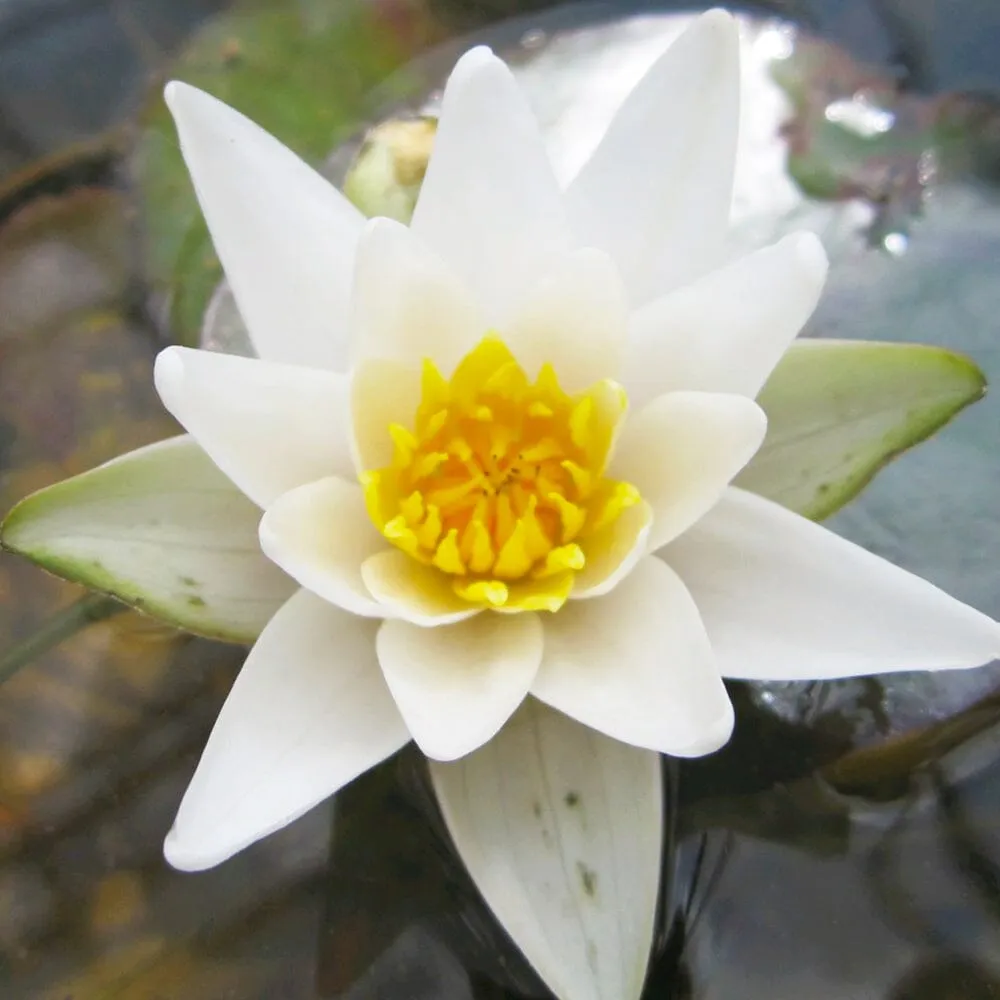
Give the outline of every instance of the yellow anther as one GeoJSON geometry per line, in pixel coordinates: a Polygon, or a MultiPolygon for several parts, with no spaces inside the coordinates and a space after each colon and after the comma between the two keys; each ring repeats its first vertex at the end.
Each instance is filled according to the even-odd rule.
{"type": "Polygon", "coordinates": [[[567,543],[573,540],[583,528],[587,516],[585,509],[567,500],[560,493],[552,492],[546,496],[546,500],[550,502],[558,511],[561,527],[561,541],[567,543]]]}
{"type": "Polygon", "coordinates": [[[451,440],[446,447],[447,451],[463,462],[468,462],[473,456],[472,450],[466,439],[462,437],[456,437],[451,440]]]}
{"type": "Polygon", "coordinates": [[[524,527],[524,539],[525,547],[532,561],[536,560],[545,556],[552,546],[552,542],[544,531],[536,513],[538,501],[536,496],[532,495],[528,501],[527,509],[521,517],[521,523],[524,527]]]}
{"type": "Polygon", "coordinates": [[[495,555],[490,534],[483,522],[473,517],[469,522],[463,535],[461,547],[461,554],[470,571],[477,574],[485,574],[493,567],[495,555]]]}
{"type": "Polygon", "coordinates": [[[515,518],[509,498],[506,494],[501,494],[496,498],[495,515],[495,522],[493,532],[496,546],[501,549],[510,537],[515,527],[515,518]]]}
{"type": "Polygon", "coordinates": [[[637,489],[629,483],[619,482],[614,484],[613,488],[609,495],[604,499],[603,504],[596,504],[587,528],[589,532],[597,531],[609,524],[619,517],[623,510],[633,506],[639,502],[641,497],[637,489]]]}
{"type": "Polygon", "coordinates": [[[594,405],[592,397],[586,394],[574,406],[569,417],[569,427],[571,439],[575,446],[585,451],[590,443],[592,433],[591,428],[591,419],[593,415],[594,405]]]}
{"type": "Polygon", "coordinates": [[[423,495],[418,491],[414,491],[401,503],[400,508],[401,512],[407,523],[411,526],[415,526],[423,520],[425,511],[423,495]]]}
{"type": "Polygon", "coordinates": [[[490,407],[482,404],[473,408],[471,415],[474,420],[485,423],[493,420],[493,412],[490,407]]]}
{"type": "Polygon", "coordinates": [[[447,422],[450,412],[446,409],[440,409],[430,416],[420,431],[420,436],[424,441],[428,441],[434,438],[443,428],[447,422]]]}
{"type": "Polygon", "coordinates": [[[519,454],[520,459],[528,463],[537,463],[560,456],[564,453],[564,446],[550,436],[531,446],[522,449],[519,454]]]}
{"type": "Polygon", "coordinates": [[[538,579],[543,579],[569,570],[578,571],[584,567],[586,560],[583,550],[576,544],[569,544],[550,550],[546,555],[543,563],[533,570],[532,576],[538,579]]]}
{"type": "Polygon", "coordinates": [[[429,359],[425,359],[422,366],[421,389],[421,406],[432,412],[436,412],[443,406],[449,402],[451,395],[449,384],[437,368],[429,359]]]}
{"type": "Polygon", "coordinates": [[[428,504],[425,521],[416,531],[416,537],[421,547],[428,551],[433,551],[437,545],[442,531],[442,522],[439,507],[433,504],[428,504]]]}
{"type": "Polygon", "coordinates": [[[585,498],[590,492],[593,482],[593,477],[590,471],[572,460],[563,460],[560,464],[563,469],[568,473],[576,489],[577,493],[581,498],[585,498]]]}
{"type": "Polygon", "coordinates": [[[418,441],[411,431],[398,424],[390,424],[389,433],[395,447],[393,463],[397,468],[404,468],[411,462],[418,445],[418,441]]]}
{"type": "Polygon", "coordinates": [[[419,480],[434,475],[449,458],[448,452],[430,452],[413,462],[413,467],[412,476],[414,480],[419,480]]]}
{"type": "Polygon", "coordinates": [[[531,569],[533,561],[527,550],[527,532],[523,520],[519,520],[498,554],[493,567],[493,572],[497,577],[514,580],[519,579],[526,575],[531,569]]]}
{"type": "Polygon", "coordinates": [[[496,580],[482,580],[472,581],[456,580],[453,584],[453,588],[456,594],[464,599],[476,604],[483,603],[499,608],[505,604],[508,598],[508,587],[503,582],[496,580]]]}
{"type": "Polygon", "coordinates": [[[433,564],[446,573],[463,575],[467,572],[459,552],[457,529],[451,529],[439,544],[433,558],[433,564]]]}
{"type": "Polygon", "coordinates": [[[554,415],[554,411],[547,404],[537,401],[530,404],[527,411],[529,416],[538,419],[550,418],[554,415]]]}
{"type": "Polygon", "coordinates": [[[528,381],[520,365],[512,361],[502,366],[487,379],[482,388],[483,392],[493,395],[502,396],[515,401],[524,393],[528,386],[528,381]]]}

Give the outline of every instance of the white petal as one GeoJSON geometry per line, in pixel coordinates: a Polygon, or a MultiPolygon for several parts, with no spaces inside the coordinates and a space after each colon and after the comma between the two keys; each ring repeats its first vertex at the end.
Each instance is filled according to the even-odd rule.
{"type": "Polygon", "coordinates": [[[421,375],[420,368],[395,360],[378,358],[363,361],[351,372],[350,403],[352,419],[352,453],[357,473],[379,469],[389,465],[393,460],[394,446],[389,429],[393,423],[412,430],[421,396],[421,375]]]}
{"type": "Polygon", "coordinates": [[[735,475],[744,467],[763,442],[767,424],[763,410],[749,398],[735,395],[698,392],[675,392],[660,396],[628,420],[617,443],[610,474],[613,478],[632,483],[651,507],[655,517],[648,541],[649,552],[680,535],[713,506],[735,475]]]}
{"type": "Polygon", "coordinates": [[[503,730],[483,748],[454,764],[431,763],[431,774],[443,815],[460,856],[497,919],[559,1000],[639,1000],[652,942],[660,874],[663,810],[659,756],[604,737],[529,699],[503,730]]]}
{"type": "Polygon", "coordinates": [[[648,503],[642,501],[632,507],[625,509],[615,521],[595,534],[581,540],[586,559],[585,567],[575,575],[571,599],[594,598],[608,593],[626,577],[649,550],[648,538],[654,525],[654,512],[648,503]]]}
{"type": "Polygon", "coordinates": [[[542,655],[543,628],[536,614],[526,613],[507,616],[482,614],[462,622],[437,628],[422,628],[399,620],[384,622],[377,636],[377,656],[390,690],[414,740],[425,755],[434,760],[454,760],[474,750],[493,737],[521,703],[535,678],[542,655]]]}
{"type": "Polygon", "coordinates": [[[545,150],[539,127],[508,67],[484,47],[470,50],[457,64],[445,88],[434,148],[411,224],[414,232],[447,260],[468,285],[484,309],[489,324],[503,330],[513,308],[540,274],[548,270],[554,254],[569,249],[561,195],[545,150]]]}
{"type": "Polygon", "coordinates": [[[351,456],[346,375],[180,347],[168,347],[157,356],[154,372],[155,385],[165,407],[187,429],[224,473],[255,503],[264,508],[288,490],[329,475],[354,476],[351,456]]]}
{"type": "Polygon", "coordinates": [[[574,602],[545,620],[545,645],[542,665],[532,687],[533,695],[579,721],[623,742],[677,756],[695,757],[715,751],[729,739],[733,724],[733,711],[695,602],[678,576],[662,561],[652,556],[643,559],[614,591],[596,601],[574,602]]]}
{"type": "Polygon", "coordinates": [[[821,242],[811,233],[794,233],[774,245],[746,256],[637,310],[632,317],[623,381],[634,406],[667,391],[686,390],[736,393],[754,398],[785,351],[814,310],[826,279],[827,261],[821,242]]]}
{"type": "Polygon", "coordinates": [[[734,19],[718,9],[703,16],[667,50],[625,100],[595,152],[567,190],[567,202],[580,242],[609,251],[620,267],[636,304],[695,278],[719,263],[729,218],[739,113],[739,38],[734,19]]]}
{"type": "Polygon", "coordinates": [[[104,592],[187,631],[235,642],[251,643],[295,589],[293,582],[262,554],[256,535],[261,511],[239,492],[190,436],[182,435],[141,448],[26,497],[6,516],[0,529],[3,547],[22,554],[59,576],[104,592]]]}
{"type": "Polygon", "coordinates": [[[552,363],[564,388],[570,392],[580,391],[601,379],[619,377],[625,346],[629,311],[626,293],[615,264],[607,254],[593,249],[583,249],[565,257],[533,290],[501,335],[529,376],[533,379],[544,362],[552,363]]]}
{"type": "Polygon", "coordinates": [[[169,83],[164,95],[176,122],[182,151],[218,254],[257,352],[265,359],[341,370],[346,365],[348,308],[355,247],[364,222],[363,216],[330,184],[283,145],[245,117],[214,98],[183,83],[169,83]]]}
{"type": "Polygon", "coordinates": [[[740,490],[732,489],[700,523],[659,553],[680,574],[696,600],[724,676],[755,679],[820,679],[910,670],[962,668],[980,665],[1000,656],[1000,625],[930,584],[772,502],[740,490]]]}
{"type": "Polygon", "coordinates": [[[352,341],[352,363],[371,358],[395,359],[419,368],[424,358],[432,359],[447,377],[458,361],[486,334],[486,326],[472,297],[449,266],[419,241],[409,228],[386,218],[377,218],[370,221],[359,244],[355,275],[352,341]]]}
{"type": "Polygon", "coordinates": [[[458,597],[452,589],[450,577],[433,567],[423,564],[394,547],[371,556],[362,566],[362,577],[369,591],[381,605],[393,615],[413,624],[426,627],[433,627],[460,622],[477,614],[481,609],[458,597]]]}
{"type": "Polygon", "coordinates": [[[301,585],[326,600],[352,613],[372,617],[386,617],[388,612],[374,598],[362,580],[361,567],[366,559],[387,547],[388,543],[373,525],[367,513],[362,491],[357,484],[333,477],[329,477],[285,493],[265,513],[260,524],[260,544],[265,554],[301,585]]]}
{"type": "Polygon", "coordinates": [[[285,826],[406,744],[410,736],[386,687],[375,658],[374,635],[377,625],[342,612],[306,591],[299,592],[278,612],[250,653],[221,712],[165,844],[165,857],[176,869],[197,870],[212,867],[256,841],[285,826]]]}

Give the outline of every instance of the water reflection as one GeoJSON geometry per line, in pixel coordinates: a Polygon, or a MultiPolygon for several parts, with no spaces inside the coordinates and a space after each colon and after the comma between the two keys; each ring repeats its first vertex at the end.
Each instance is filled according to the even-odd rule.
{"type": "MultiPolygon", "coordinates": [[[[4,998],[280,1000],[498,1000],[546,996],[544,990],[491,917],[451,852],[417,755],[408,751],[356,782],[340,798],[211,872],[183,876],[165,868],[159,847],[242,652],[180,637],[129,613],[91,627],[40,657],[0,688],[0,993],[4,998]]],[[[668,769],[671,828],[664,863],[669,874],[649,1000],[925,1000],[998,998],[1000,969],[1000,700],[996,671],[810,684],[732,685],[739,723],[724,753],[668,769]]],[[[755,97],[746,117],[749,144],[738,206],[748,241],[805,223],[822,231],[837,256],[833,285],[813,332],[949,343],[972,352],[998,378],[996,260],[1000,254],[1000,201],[968,180],[1000,177],[996,108],[968,98],[901,99],[892,75],[856,63],[781,22],[747,23],[755,97]],[[817,128],[854,123],[855,146],[817,128]],[[783,170],[789,154],[804,192],[783,170]]],[[[100,169],[74,172],[44,144],[0,157],[0,486],[0,509],[31,490],[172,431],[152,394],[149,368],[164,335],[189,336],[216,278],[181,175],[169,170],[132,187],[103,126],[82,116],[66,136],[102,139],[100,169]],[[136,265],[136,217],[158,241],[142,275],[136,265]]],[[[370,100],[367,88],[428,44],[528,5],[513,2],[300,3],[242,7],[238,21],[212,21],[186,57],[184,73],[203,74],[258,101],[318,157],[341,139],[359,136],[374,107],[419,106],[451,58],[436,55],[394,77],[370,100]],[[297,60],[295,100],[271,101],[272,38],[297,60]],[[327,64],[331,89],[351,69],[335,115],[304,93],[317,60],[327,64]],[[254,16],[261,10],[285,32],[268,35],[254,16]]],[[[838,523],[841,529],[998,614],[997,401],[986,402],[928,448],[893,468],[838,523]]],[[[679,25],[654,17],[609,29],[566,32],[583,15],[561,12],[486,35],[516,53],[523,79],[536,90],[571,171],[626,80],[635,78],[679,25]]],[[[78,596],[77,590],[0,556],[0,654],[78,596]]],[[[145,120],[146,153],[170,147],[155,110],[145,120]]],[[[217,5],[190,0],[175,10],[190,23],[217,5]]],[[[145,52],[141,65],[162,73],[167,44],[145,52]]],[[[134,16],[171,7],[148,0],[134,16]]],[[[13,99],[0,72],[0,106],[13,99]]]]}

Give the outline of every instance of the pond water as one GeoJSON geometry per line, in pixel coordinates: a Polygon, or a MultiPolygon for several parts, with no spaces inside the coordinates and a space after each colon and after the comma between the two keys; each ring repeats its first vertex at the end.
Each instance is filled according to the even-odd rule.
{"type": "MultiPolygon", "coordinates": [[[[174,431],[151,390],[151,359],[168,340],[240,349],[240,326],[226,299],[157,90],[167,74],[201,85],[241,108],[339,180],[366,127],[387,115],[430,108],[456,51],[485,39],[513,62],[545,125],[558,168],[571,175],[625,91],[688,18],[675,5],[602,3],[556,8],[513,0],[319,0],[227,5],[214,0],[0,1],[0,512],[32,490],[174,431]]],[[[4,553],[0,565],[0,995],[7,1000],[314,1000],[493,1000],[548,996],[488,912],[447,845],[417,753],[404,751],[295,824],[208,873],[183,876],[164,865],[161,841],[244,651],[184,636],[99,601],[4,553]]],[[[668,769],[667,879],[649,1000],[975,1000],[1000,997],[1000,667],[952,675],[910,675],[813,684],[731,685],[738,723],[732,744],[714,756],[668,769]]],[[[750,246],[802,225],[821,233],[834,263],[829,288],[807,335],[937,343],[965,351],[1000,381],[1000,104],[1000,14],[992,0],[831,0],[744,8],[745,99],[734,238],[750,246]]],[[[1000,397],[991,396],[890,467],[830,525],[1000,618],[1000,397]]]]}

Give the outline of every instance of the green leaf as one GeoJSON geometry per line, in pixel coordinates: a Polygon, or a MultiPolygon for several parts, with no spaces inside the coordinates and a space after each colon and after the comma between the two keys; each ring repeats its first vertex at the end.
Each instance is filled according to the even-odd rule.
{"type": "Polygon", "coordinates": [[[261,553],[257,538],[260,510],[237,490],[189,436],[183,435],[133,451],[95,469],[32,494],[15,507],[0,526],[0,544],[61,577],[111,595],[180,628],[209,637],[238,642],[252,642],[270,618],[296,588],[293,583],[261,553]]]}
{"type": "Polygon", "coordinates": [[[931,346],[814,339],[794,342],[766,384],[758,400],[768,415],[769,429],[762,448],[735,483],[816,520],[828,517],[854,497],[882,467],[899,454],[930,436],[962,409],[984,396],[986,377],[971,360],[953,352],[931,346]]]}

